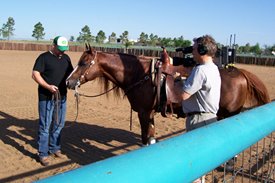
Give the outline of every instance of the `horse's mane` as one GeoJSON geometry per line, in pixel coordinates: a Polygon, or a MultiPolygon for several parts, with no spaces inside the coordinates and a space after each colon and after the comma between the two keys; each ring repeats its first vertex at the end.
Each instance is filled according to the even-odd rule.
{"type": "MultiPolygon", "coordinates": [[[[106,91],[113,89],[111,88],[115,88],[112,90],[114,94],[115,99],[116,98],[120,98],[122,93],[123,93],[122,89],[114,84],[114,83],[108,80],[108,78],[107,78],[103,76],[104,77],[99,77],[96,79],[102,87],[101,86],[101,91],[104,92],[106,92],[106,96],[108,99],[110,92],[108,92],[106,91]]],[[[128,56],[132,57],[130,56],[136,57],[136,56],[123,53],[114,53],[98,51],[97,53],[100,54],[104,54],[113,55],[115,54],[121,56],[121,55],[124,56],[128,56]]]]}
{"type": "Polygon", "coordinates": [[[137,58],[137,56],[125,53],[117,53],[118,55],[123,56],[135,58],[137,58]]]}
{"type": "Polygon", "coordinates": [[[106,77],[98,77],[96,80],[99,82],[102,87],[102,89],[101,87],[102,92],[106,92],[106,97],[108,98],[109,97],[109,93],[111,92],[107,92],[109,90],[113,88],[115,89],[112,90],[114,94],[115,99],[116,98],[120,98],[120,97],[122,93],[122,89],[118,87],[116,87],[116,85],[108,80],[106,77]]]}
{"type": "Polygon", "coordinates": [[[131,54],[130,54],[119,52],[120,53],[107,52],[101,51],[97,51],[97,54],[102,54],[113,55],[117,55],[127,57],[137,58],[139,57],[131,54]]]}
{"type": "Polygon", "coordinates": [[[239,69],[239,71],[243,74],[246,79],[248,84],[248,88],[251,96],[249,97],[254,96],[255,98],[257,103],[257,107],[258,106],[271,102],[269,94],[267,89],[263,82],[255,75],[251,73],[246,70],[242,69],[239,69]]]}

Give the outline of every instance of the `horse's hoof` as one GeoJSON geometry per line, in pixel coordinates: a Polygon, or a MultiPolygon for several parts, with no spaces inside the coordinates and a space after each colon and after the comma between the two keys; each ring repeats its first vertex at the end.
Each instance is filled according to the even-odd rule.
{"type": "Polygon", "coordinates": [[[226,172],[233,172],[234,171],[234,167],[231,165],[226,164],[224,168],[226,172]]]}
{"type": "Polygon", "coordinates": [[[148,140],[148,145],[151,145],[156,143],[157,142],[155,138],[154,137],[150,137],[148,140]]]}
{"type": "Polygon", "coordinates": [[[224,167],[225,171],[228,172],[233,172],[234,170],[234,164],[236,163],[237,159],[237,154],[236,156],[232,158],[229,160],[228,159],[228,163],[227,161],[224,167]]]}

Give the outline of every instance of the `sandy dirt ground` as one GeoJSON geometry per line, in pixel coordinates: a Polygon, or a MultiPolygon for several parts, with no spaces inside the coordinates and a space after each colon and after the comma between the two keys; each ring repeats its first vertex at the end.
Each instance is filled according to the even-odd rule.
{"type": "MultiPolygon", "coordinates": [[[[77,168],[81,166],[114,156],[136,149],[141,148],[140,131],[140,127],[136,113],[133,113],[133,127],[131,132],[129,126],[130,112],[130,108],[128,100],[122,97],[117,99],[110,94],[108,98],[104,96],[93,98],[81,98],[77,122],[74,121],[76,116],[76,108],[73,90],[68,92],[68,106],[66,122],[66,126],[63,131],[62,142],[62,149],[66,156],[63,160],[52,157],[50,166],[44,167],[37,161],[37,145],[36,141],[37,137],[38,121],[37,100],[37,85],[31,78],[32,67],[37,56],[43,52],[6,51],[0,50],[0,99],[0,182],[31,182],[63,172],[77,168]]],[[[160,141],[185,132],[184,119],[170,118],[163,118],[157,113],[155,118],[156,128],[156,137],[160,141]]],[[[267,86],[270,93],[271,99],[275,99],[275,68],[249,65],[237,65],[237,66],[248,70],[260,77],[267,86]]],[[[101,87],[95,82],[90,82],[80,87],[80,92],[90,95],[101,93],[101,87]]],[[[75,66],[81,54],[80,52],[68,52],[75,66]]]]}

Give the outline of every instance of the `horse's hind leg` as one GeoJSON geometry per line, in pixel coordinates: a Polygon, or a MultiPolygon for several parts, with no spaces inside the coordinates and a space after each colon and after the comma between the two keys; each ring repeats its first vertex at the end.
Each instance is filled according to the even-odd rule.
{"type": "Polygon", "coordinates": [[[154,120],[153,113],[150,114],[150,113],[147,114],[143,112],[139,112],[138,115],[140,122],[141,127],[141,131],[142,143],[145,145],[152,144],[156,142],[155,138],[154,137],[155,131],[154,120]]]}

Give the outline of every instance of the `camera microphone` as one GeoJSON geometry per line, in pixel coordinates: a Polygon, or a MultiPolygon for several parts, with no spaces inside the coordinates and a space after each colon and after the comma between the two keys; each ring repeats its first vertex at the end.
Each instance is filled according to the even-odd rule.
{"type": "Polygon", "coordinates": [[[180,52],[181,50],[184,54],[188,54],[192,53],[193,49],[193,46],[188,46],[190,47],[186,47],[182,48],[184,47],[178,48],[176,48],[176,52],[180,52]]]}

